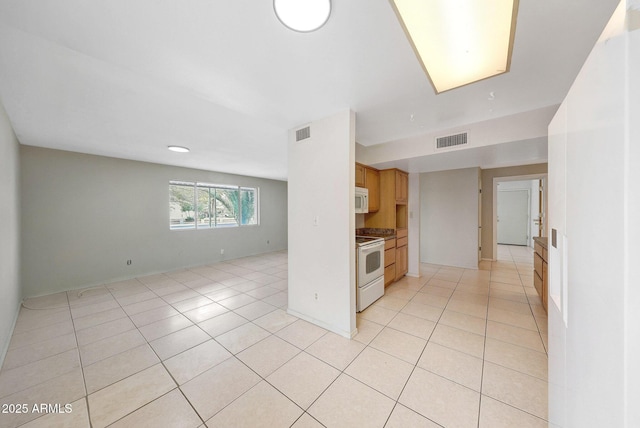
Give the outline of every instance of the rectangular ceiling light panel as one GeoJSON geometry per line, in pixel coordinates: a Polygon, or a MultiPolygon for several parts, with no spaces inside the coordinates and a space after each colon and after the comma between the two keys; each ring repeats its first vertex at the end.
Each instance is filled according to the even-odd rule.
{"type": "Polygon", "coordinates": [[[518,0],[390,0],[415,52],[437,93],[442,92],[509,71],[518,6],[518,0]]]}

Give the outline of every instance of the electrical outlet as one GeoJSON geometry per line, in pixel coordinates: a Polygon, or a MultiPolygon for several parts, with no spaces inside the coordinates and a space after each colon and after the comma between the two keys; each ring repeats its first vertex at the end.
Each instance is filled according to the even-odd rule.
{"type": "Polygon", "coordinates": [[[221,255],[225,254],[224,253],[224,249],[221,249],[220,252],[221,255]]]}
{"type": "Polygon", "coordinates": [[[316,301],[317,299],[318,301],[318,293],[315,293],[315,297],[314,295],[316,301]]]}
{"type": "Polygon", "coordinates": [[[128,265],[131,265],[132,264],[132,260],[130,259],[126,261],[127,266],[128,265]]]}

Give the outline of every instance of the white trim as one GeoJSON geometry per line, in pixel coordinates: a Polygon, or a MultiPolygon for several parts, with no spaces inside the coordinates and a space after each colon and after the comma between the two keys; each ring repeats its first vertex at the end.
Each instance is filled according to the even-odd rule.
{"type": "Polygon", "coordinates": [[[11,327],[9,336],[7,338],[6,344],[4,344],[3,348],[0,353],[0,367],[3,367],[4,360],[8,351],[11,340],[13,337],[14,332],[17,321],[24,299],[22,299],[19,304],[17,309],[15,313],[14,319],[11,327]]]}
{"type": "Polygon", "coordinates": [[[319,320],[313,318],[291,309],[287,309],[287,313],[291,315],[309,322],[313,324],[328,330],[341,336],[346,338],[351,339],[356,336],[358,332],[357,328],[350,332],[339,329],[334,326],[319,320]]]}

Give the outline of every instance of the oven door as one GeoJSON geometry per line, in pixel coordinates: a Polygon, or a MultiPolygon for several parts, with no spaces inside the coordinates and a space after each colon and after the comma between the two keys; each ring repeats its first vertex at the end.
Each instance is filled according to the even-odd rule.
{"type": "Polygon", "coordinates": [[[362,287],[374,280],[384,275],[384,241],[358,247],[358,276],[357,281],[358,287],[362,287]]]}

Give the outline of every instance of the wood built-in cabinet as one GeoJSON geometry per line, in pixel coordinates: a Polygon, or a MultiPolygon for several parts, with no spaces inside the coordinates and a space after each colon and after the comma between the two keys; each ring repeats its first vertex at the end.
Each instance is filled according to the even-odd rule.
{"type": "Polygon", "coordinates": [[[355,166],[355,186],[358,187],[365,187],[365,174],[366,166],[362,165],[363,164],[356,163],[355,166]]]}
{"type": "Polygon", "coordinates": [[[385,249],[384,260],[385,264],[384,277],[384,281],[385,287],[396,280],[396,238],[392,238],[385,241],[385,249]]]}
{"type": "Polygon", "coordinates": [[[407,245],[408,241],[408,232],[406,228],[400,228],[396,230],[396,238],[395,261],[396,266],[395,269],[395,280],[398,280],[408,272],[408,249],[407,245]]]}
{"type": "Polygon", "coordinates": [[[408,174],[404,172],[399,170],[395,170],[396,178],[395,177],[396,193],[396,204],[407,204],[408,200],[408,174]]]}
{"type": "Polygon", "coordinates": [[[358,163],[355,164],[355,183],[356,187],[363,187],[368,189],[369,193],[369,212],[377,212],[380,207],[380,175],[378,170],[358,163]]]}
{"type": "MultiPolygon", "coordinates": [[[[371,189],[370,193],[370,212],[365,215],[365,228],[371,228],[392,229],[396,231],[396,238],[385,240],[385,286],[399,279],[408,272],[408,229],[408,212],[407,208],[408,200],[408,173],[397,169],[378,170],[379,194],[379,203],[377,211],[371,210],[371,189]]],[[[359,173],[357,163],[356,168],[356,179],[359,173]]],[[[367,167],[360,173],[365,176],[367,167]]]]}
{"type": "Polygon", "coordinates": [[[407,209],[408,195],[408,174],[403,171],[395,169],[379,170],[379,191],[380,197],[378,210],[365,215],[365,225],[367,228],[406,229],[408,224],[408,213],[407,209]]]}
{"type": "Polygon", "coordinates": [[[534,286],[541,298],[542,304],[545,310],[547,310],[548,296],[548,268],[547,245],[547,238],[534,238],[535,243],[534,264],[534,286]]]}

